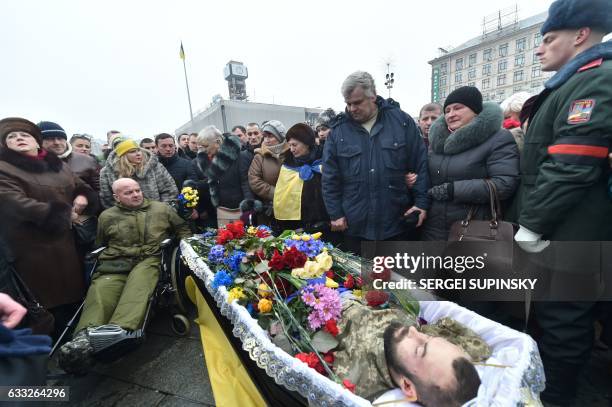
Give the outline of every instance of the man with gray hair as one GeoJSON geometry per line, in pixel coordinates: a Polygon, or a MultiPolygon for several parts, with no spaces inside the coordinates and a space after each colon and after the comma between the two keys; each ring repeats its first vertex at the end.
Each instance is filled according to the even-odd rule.
{"type": "Polygon", "coordinates": [[[386,100],[377,95],[373,78],[368,72],[357,71],[347,77],[341,88],[346,104],[345,113],[340,114],[328,124],[332,130],[324,147],[322,183],[323,197],[332,222],[332,230],[345,232],[345,249],[360,254],[361,240],[404,240],[413,238],[425,219],[429,203],[427,192],[428,181],[427,152],[413,119],[399,108],[399,104],[391,99],[386,100]],[[409,171],[417,174],[416,182],[410,190],[404,180],[409,171]]]}

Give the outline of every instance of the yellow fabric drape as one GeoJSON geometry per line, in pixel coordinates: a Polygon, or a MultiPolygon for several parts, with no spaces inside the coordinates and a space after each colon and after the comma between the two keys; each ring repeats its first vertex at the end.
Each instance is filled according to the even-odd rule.
{"type": "Polygon", "coordinates": [[[207,303],[192,277],[188,276],[185,282],[186,291],[191,301],[197,306],[198,312],[197,322],[199,326],[206,364],[215,400],[215,404],[220,407],[250,406],[265,407],[266,404],[234,350],[229,342],[207,303]]]}
{"type": "Polygon", "coordinates": [[[303,181],[299,176],[298,172],[282,166],[280,171],[278,180],[275,187],[273,203],[274,217],[279,220],[301,220],[301,203],[302,197],[303,181]]]}

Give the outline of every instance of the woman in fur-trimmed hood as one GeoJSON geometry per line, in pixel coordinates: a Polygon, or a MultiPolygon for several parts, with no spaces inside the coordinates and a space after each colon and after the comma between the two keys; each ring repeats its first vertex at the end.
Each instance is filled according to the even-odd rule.
{"type": "Polygon", "coordinates": [[[222,135],[218,129],[213,127],[205,129],[199,139],[207,146],[206,151],[200,152],[196,158],[198,166],[208,180],[211,202],[214,207],[223,207],[231,209],[237,209],[241,201],[245,199],[252,199],[253,196],[248,185],[247,175],[250,158],[248,152],[242,151],[240,139],[236,136],[229,134],[222,135]]]}
{"type": "Polygon", "coordinates": [[[489,191],[484,179],[489,178],[495,185],[501,202],[511,199],[519,185],[519,153],[513,137],[509,131],[502,128],[503,113],[500,107],[494,103],[482,103],[482,96],[477,88],[465,86],[457,89],[450,94],[444,103],[444,115],[434,122],[430,130],[429,173],[431,184],[428,194],[433,202],[423,229],[423,240],[447,240],[449,231],[453,222],[465,219],[471,206],[477,209],[475,219],[490,219],[489,200],[489,191]]]}
{"type": "MultiPolygon", "coordinates": [[[[91,204],[96,202],[96,193],[78,177],[54,154],[42,149],[42,138],[40,129],[29,121],[19,118],[0,119],[0,211],[3,215],[0,230],[13,255],[14,267],[39,302],[53,313],[60,308],[81,300],[85,289],[82,270],[79,262],[70,223],[91,204]]],[[[61,329],[61,322],[58,318],[57,322],[61,329]]]]}

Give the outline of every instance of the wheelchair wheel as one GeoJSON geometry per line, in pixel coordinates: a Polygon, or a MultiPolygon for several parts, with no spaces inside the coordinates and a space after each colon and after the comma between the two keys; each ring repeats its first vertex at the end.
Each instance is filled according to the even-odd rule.
{"type": "Polygon", "coordinates": [[[185,282],[186,274],[182,265],[179,253],[180,249],[177,245],[172,252],[170,266],[170,274],[172,286],[174,288],[176,305],[182,313],[188,313],[188,299],[185,287],[185,282]]]}
{"type": "Polygon", "coordinates": [[[180,314],[175,314],[172,316],[171,327],[172,331],[178,336],[187,336],[190,331],[190,323],[188,319],[184,315],[180,314]]]}

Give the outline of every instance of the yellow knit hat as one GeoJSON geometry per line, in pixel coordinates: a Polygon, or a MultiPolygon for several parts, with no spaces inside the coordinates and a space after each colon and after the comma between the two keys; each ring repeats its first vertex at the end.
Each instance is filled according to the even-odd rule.
{"type": "Polygon", "coordinates": [[[134,140],[128,139],[124,141],[123,141],[116,145],[116,146],[114,150],[117,156],[121,157],[129,151],[133,149],[137,149],[140,147],[139,146],[134,140]]]}

